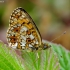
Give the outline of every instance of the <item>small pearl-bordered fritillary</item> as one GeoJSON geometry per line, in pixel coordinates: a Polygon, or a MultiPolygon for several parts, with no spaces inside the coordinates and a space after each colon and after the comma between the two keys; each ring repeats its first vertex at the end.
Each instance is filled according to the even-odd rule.
{"type": "Polygon", "coordinates": [[[9,46],[16,49],[16,48],[19,49],[32,50],[32,51],[35,50],[41,49],[45,49],[49,46],[44,44],[43,45],[40,33],[34,22],[28,13],[23,9],[19,7],[20,8],[15,9],[11,15],[10,18],[10,22],[9,27],[7,31],[7,39],[9,46]]]}

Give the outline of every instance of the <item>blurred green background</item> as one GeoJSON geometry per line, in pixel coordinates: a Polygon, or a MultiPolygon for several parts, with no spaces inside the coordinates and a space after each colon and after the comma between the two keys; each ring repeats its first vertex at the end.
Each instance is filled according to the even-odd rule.
{"type": "Polygon", "coordinates": [[[9,26],[9,19],[10,15],[15,8],[20,7],[24,8],[30,15],[33,19],[37,26],[41,34],[43,40],[44,39],[50,41],[54,40],[53,42],[60,44],[61,44],[66,48],[70,50],[70,8],[69,4],[70,6],[70,1],[68,0],[0,0],[0,40],[1,40],[5,43],[7,43],[6,36],[6,32],[9,26]],[[65,30],[66,32],[66,34],[62,35],[62,34],[65,30]],[[60,37],[58,38],[58,36],[62,36],[60,37]],[[53,39],[57,38],[56,40],[53,39]]]}

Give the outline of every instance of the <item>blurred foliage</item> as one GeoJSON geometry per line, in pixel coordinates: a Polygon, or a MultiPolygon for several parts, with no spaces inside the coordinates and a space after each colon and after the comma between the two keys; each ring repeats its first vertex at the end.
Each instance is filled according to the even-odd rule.
{"type": "Polygon", "coordinates": [[[4,7],[3,5],[1,8],[0,6],[0,29],[2,25],[3,26],[2,18],[4,13],[5,8],[4,7]]]}
{"type": "Polygon", "coordinates": [[[65,47],[70,50],[70,41],[69,43],[70,39],[70,10],[69,12],[70,8],[69,6],[70,4],[69,0],[4,0],[2,1],[4,2],[0,1],[0,40],[5,41],[3,42],[7,43],[6,38],[6,32],[9,24],[8,20],[9,22],[9,19],[10,15],[15,8],[20,7],[24,8],[30,15],[32,17],[36,24],[39,29],[40,32],[43,39],[50,41],[51,41],[62,34],[65,30],[66,32],[67,33],[54,41],[52,41],[56,43],[60,44],[59,43],[63,45],[65,47]]]}

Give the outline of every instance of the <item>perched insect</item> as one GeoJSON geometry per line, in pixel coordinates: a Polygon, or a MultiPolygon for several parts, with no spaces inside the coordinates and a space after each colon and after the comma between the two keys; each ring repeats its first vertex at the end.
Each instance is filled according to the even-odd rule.
{"type": "Polygon", "coordinates": [[[42,43],[42,39],[38,29],[36,26],[34,22],[30,16],[25,10],[21,8],[18,8],[14,10],[10,17],[10,22],[9,27],[7,31],[7,40],[10,47],[19,49],[32,50],[30,51],[41,49],[45,49],[50,46],[47,45],[42,43]]]}

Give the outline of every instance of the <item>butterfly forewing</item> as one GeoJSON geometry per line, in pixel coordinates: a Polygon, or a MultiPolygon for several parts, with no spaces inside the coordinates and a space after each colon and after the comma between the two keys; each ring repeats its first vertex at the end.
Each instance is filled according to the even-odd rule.
{"type": "Polygon", "coordinates": [[[10,17],[10,22],[9,27],[7,33],[7,39],[9,46],[13,48],[24,49],[33,49],[31,50],[35,49],[34,50],[38,48],[39,46],[40,48],[41,42],[41,37],[39,32],[34,22],[27,12],[23,9],[22,8],[18,8],[14,10],[10,17]]]}

